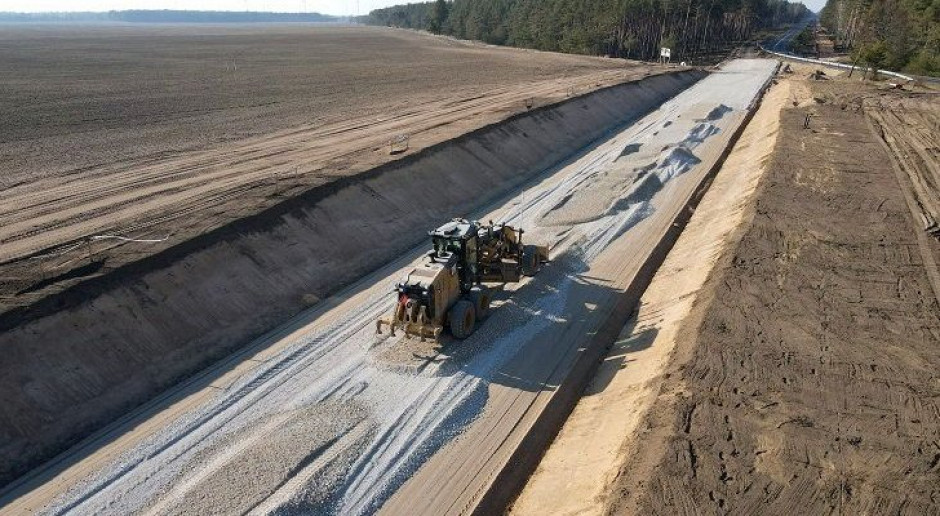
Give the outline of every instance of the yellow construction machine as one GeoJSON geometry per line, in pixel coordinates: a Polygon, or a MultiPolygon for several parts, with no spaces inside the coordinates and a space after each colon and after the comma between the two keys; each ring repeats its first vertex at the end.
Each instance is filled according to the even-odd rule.
{"type": "Polygon", "coordinates": [[[411,269],[395,288],[395,301],[389,316],[377,320],[377,333],[381,334],[383,325],[387,325],[393,337],[397,328],[401,328],[407,337],[432,338],[438,341],[446,326],[455,338],[464,339],[473,333],[477,323],[487,318],[494,291],[506,283],[519,281],[521,276],[532,276],[539,271],[543,263],[548,261],[548,250],[547,246],[525,245],[522,241],[524,231],[505,224],[486,224],[464,219],[455,219],[429,233],[433,246],[425,262],[411,269]]]}

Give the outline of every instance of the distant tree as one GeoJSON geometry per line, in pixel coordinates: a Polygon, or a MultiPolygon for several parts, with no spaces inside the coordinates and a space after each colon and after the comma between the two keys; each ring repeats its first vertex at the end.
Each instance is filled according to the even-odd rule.
{"type": "Polygon", "coordinates": [[[863,47],[859,51],[859,59],[868,66],[871,72],[873,78],[879,68],[881,68],[885,61],[887,54],[885,42],[877,40],[863,47]]]}
{"type": "Polygon", "coordinates": [[[672,34],[666,34],[661,41],[660,46],[672,49],[677,49],[678,43],[677,37],[672,34]]]}
{"type": "Polygon", "coordinates": [[[794,50],[799,53],[806,54],[815,51],[815,37],[812,29],[808,27],[802,31],[795,37],[793,42],[794,50]]]}
{"type": "Polygon", "coordinates": [[[912,73],[922,75],[931,75],[935,76],[940,75],[940,54],[923,48],[917,55],[915,55],[905,68],[912,73]]]}
{"type": "Polygon", "coordinates": [[[438,0],[434,3],[429,20],[428,30],[433,33],[438,34],[442,33],[444,30],[448,15],[448,4],[446,0],[438,0]]]}
{"type": "Polygon", "coordinates": [[[933,75],[940,73],[940,6],[940,0],[828,0],[821,14],[821,22],[834,33],[836,49],[850,50],[858,60],[867,64],[866,56],[880,58],[880,66],[890,69],[908,70],[914,73],[933,75]]]}

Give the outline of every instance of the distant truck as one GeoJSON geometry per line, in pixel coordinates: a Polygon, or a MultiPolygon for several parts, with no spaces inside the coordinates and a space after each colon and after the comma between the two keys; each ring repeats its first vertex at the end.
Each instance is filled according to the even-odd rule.
{"type": "Polygon", "coordinates": [[[455,219],[429,233],[433,247],[428,253],[426,262],[412,269],[395,288],[395,301],[390,315],[377,320],[377,333],[382,334],[382,326],[388,326],[393,337],[397,328],[402,328],[406,337],[432,338],[438,341],[446,326],[455,338],[464,339],[474,333],[476,323],[486,319],[495,289],[484,284],[518,282],[522,276],[534,276],[549,258],[547,246],[527,245],[523,243],[524,231],[505,224],[486,224],[464,219],[455,219]]]}

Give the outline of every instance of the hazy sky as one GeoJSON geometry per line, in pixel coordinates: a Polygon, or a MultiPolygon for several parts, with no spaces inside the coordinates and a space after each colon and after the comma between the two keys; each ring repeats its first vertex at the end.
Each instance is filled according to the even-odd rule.
{"type": "MultiPolygon", "coordinates": [[[[802,3],[808,8],[813,11],[818,13],[826,4],[826,0],[802,0],[802,3]]],[[[0,0],[1,3],[4,0],[0,0]]],[[[789,1],[795,1],[791,0],[789,1]]]]}
{"type": "MultiPolygon", "coordinates": [[[[195,0],[15,0],[0,0],[0,11],[27,12],[70,11],[100,11],[134,9],[169,9],[259,11],[292,12],[317,12],[336,15],[357,14],[365,14],[373,9],[417,0],[195,0]]],[[[825,0],[803,0],[811,10],[818,11],[825,4],[825,0]]]]}
{"type": "Polygon", "coordinates": [[[336,15],[357,14],[366,14],[372,9],[409,2],[406,0],[185,0],[0,0],[0,12],[95,11],[138,9],[166,9],[260,11],[291,12],[317,12],[336,15]]]}

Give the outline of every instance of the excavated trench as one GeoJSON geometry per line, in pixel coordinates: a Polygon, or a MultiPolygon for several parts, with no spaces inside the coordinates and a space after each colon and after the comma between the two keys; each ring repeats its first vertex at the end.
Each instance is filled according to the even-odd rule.
{"type": "Polygon", "coordinates": [[[706,75],[703,71],[689,70],[620,85],[515,116],[379,168],[314,189],[252,217],[244,219],[46,299],[28,311],[0,319],[0,346],[5,351],[0,371],[0,483],[5,484],[177,382],[229,354],[298,313],[419,244],[431,226],[458,215],[467,214],[507,194],[606,134],[640,118],[706,75]]]}

